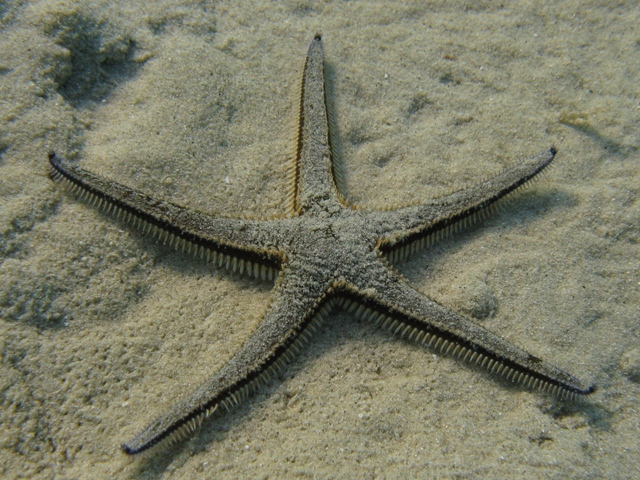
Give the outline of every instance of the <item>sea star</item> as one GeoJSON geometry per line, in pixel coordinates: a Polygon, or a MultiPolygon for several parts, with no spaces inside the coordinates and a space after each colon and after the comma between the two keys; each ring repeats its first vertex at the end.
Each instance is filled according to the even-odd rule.
{"type": "Polygon", "coordinates": [[[501,200],[536,176],[552,162],[556,153],[554,148],[463,190],[415,205],[380,211],[351,206],[342,195],[343,176],[332,157],[330,126],[325,89],[324,64],[321,36],[317,35],[311,42],[304,67],[300,103],[297,152],[291,174],[289,211],[286,216],[259,219],[223,217],[189,210],[103,178],[67,162],[53,152],[49,154],[52,178],[65,184],[74,193],[163,242],[232,271],[275,281],[271,302],[258,327],[220,371],[121,447],[130,456],[165,441],[171,444],[189,435],[221,406],[229,410],[275,376],[301,350],[325,317],[336,307],[341,307],[359,318],[518,383],[570,400],[593,392],[594,385],[586,386],[569,374],[524,351],[415,290],[389,264],[461,227],[483,218],[501,200]]]}

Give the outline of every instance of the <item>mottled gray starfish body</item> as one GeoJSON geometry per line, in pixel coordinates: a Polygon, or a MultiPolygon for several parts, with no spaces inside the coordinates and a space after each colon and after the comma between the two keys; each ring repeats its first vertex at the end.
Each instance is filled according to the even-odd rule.
{"type": "Polygon", "coordinates": [[[72,191],[170,245],[196,255],[220,267],[262,278],[276,278],[270,304],[258,327],[220,371],[124,445],[124,452],[135,455],[163,441],[174,442],[188,435],[221,406],[230,409],[270,379],[297,354],[326,315],[337,305],[361,318],[444,353],[457,357],[521,384],[571,399],[594,390],[565,372],[533,356],[413,289],[406,280],[389,267],[388,260],[394,261],[430,243],[459,225],[475,222],[499,201],[542,171],[554,159],[555,149],[512,167],[469,188],[416,205],[382,211],[351,207],[341,194],[341,175],[332,158],[321,39],[317,35],[311,42],[304,69],[301,94],[298,147],[292,174],[289,215],[267,219],[227,218],[188,210],[172,203],[153,198],[69,164],[56,155],[50,153],[51,177],[64,182],[72,191]]]}

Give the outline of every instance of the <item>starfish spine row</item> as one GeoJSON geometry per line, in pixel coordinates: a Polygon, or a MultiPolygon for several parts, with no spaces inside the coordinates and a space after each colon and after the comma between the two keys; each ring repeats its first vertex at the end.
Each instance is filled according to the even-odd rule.
{"type": "MultiPolygon", "coordinates": [[[[556,153],[556,149],[552,146],[547,153],[549,160],[531,175],[495,197],[474,208],[441,220],[432,225],[424,225],[416,229],[405,232],[405,234],[390,241],[386,239],[379,242],[377,246],[384,254],[390,263],[401,262],[423,249],[427,249],[453,235],[484,221],[493,216],[503,211],[510,202],[515,198],[515,194],[527,189],[542,178],[553,164],[551,161],[556,153]]],[[[491,181],[491,177],[486,179],[477,183],[483,183],[491,181]]],[[[385,210],[393,211],[399,207],[391,207],[385,210]]]]}
{"type": "MultiPolygon", "coordinates": [[[[161,225],[145,219],[133,210],[125,208],[99,191],[93,191],[87,186],[74,179],[72,174],[51,163],[49,170],[49,176],[56,182],[61,184],[79,200],[85,202],[106,214],[133,227],[145,235],[149,235],[160,243],[198,258],[218,268],[260,279],[271,281],[277,276],[279,269],[274,266],[263,263],[250,258],[245,258],[232,253],[214,249],[208,246],[195,241],[186,236],[182,236],[169,230],[161,225]]],[[[274,250],[265,250],[262,254],[268,257],[277,257],[278,253],[274,250]]],[[[235,251],[240,250],[238,245],[224,245],[235,251]]],[[[51,158],[56,158],[54,153],[51,158]]]]}
{"type": "Polygon", "coordinates": [[[338,300],[338,305],[361,320],[372,323],[376,326],[402,338],[408,339],[444,355],[459,359],[471,365],[476,365],[482,369],[532,390],[537,390],[554,395],[563,400],[576,400],[591,392],[574,391],[562,385],[543,378],[531,372],[527,372],[515,365],[507,365],[508,360],[492,356],[490,352],[481,352],[471,346],[466,346],[455,339],[448,339],[437,332],[409,324],[398,316],[388,314],[351,298],[343,297],[338,300]]]}
{"type": "Polygon", "coordinates": [[[281,346],[253,377],[245,378],[205,404],[193,409],[189,415],[177,419],[175,423],[158,434],[143,440],[144,431],[137,437],[121,447],[128,454],[136,454],[160,446],[169,446],[191,436],[201,426],[203,422],[222,407],[227,411],[234,408],[254,394],[261,388],[269,385],[302,350],[334,307],[336,299],[327,299],[323,297],[309,312],[309,317],[301,326],[299,332],[292,332],[289,342],[281,346]]]}

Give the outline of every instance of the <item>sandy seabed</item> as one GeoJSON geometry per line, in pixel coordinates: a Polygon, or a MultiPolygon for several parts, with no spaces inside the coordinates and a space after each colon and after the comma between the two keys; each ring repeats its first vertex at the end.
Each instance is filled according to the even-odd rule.
{"type": "Polygon", "coordinates": [[[256,2],[104,1],[1,2],[0,9],[0,392],[0,477],[7,478],[640,478],[640,384],[640,83],[640,10],[631,2],[566,1],[556,2],[256,2]],[[66,195],[47,176],[47,151],[53,150],[102,175],[195,209],[229,215],[268,215],[284,212],[287,167],[294,145],[298,89],[304,53],[314,33],[323,33],[336,116],[337,150],[347,173],[347,195],[353,202],[370,207],[408,203],[456,190],[555,144],[559,151],[555,167],[497,216],[396,266],[420,290],[542,358],[598,385],[598,391],[581,404],[568,404],[509,384],[335,312],[308,348],[279,379],[233,412],[208,422],[191,440],[140,458],[126,458],[118,446],[222,366],[255,327],[267,305],[271,285],[220,272],[158,244],[66,195]]]}

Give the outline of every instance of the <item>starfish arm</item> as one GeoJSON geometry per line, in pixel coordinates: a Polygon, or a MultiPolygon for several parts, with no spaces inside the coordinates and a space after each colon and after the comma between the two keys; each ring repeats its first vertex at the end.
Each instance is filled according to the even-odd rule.
{"type": "Polygon", "coordinates": [[[141,230],[144,233],[150,233],[160,241],[209,261],[220,267],[258,277],[271,279],[275,276],[281,260],[281,254],[274,246],[274,239],[268,237],[269,229],[263,227],[267,220],[260,220],[220,217],[192,211],[170,202],[155,199],[150,196],[99,176],[69,163],[54,153],[49,153],[51,179],[62,183],[73,193],[141,230]]]}
{"type": "Polygon", "coordinates": [[[530,354],[466,318],[435,302],[411,287],[407,281],[384,266],[369,268],[376,280],[360,286],[355,284],[351,289],[347,288],[347,301],[359,307],[350,306],[361,318],[371,320],[375,324],[441,352],[463,360],[529,388],[537,389],[554,394],[564,399],[574,399],[582,395],[586,395],[596,390],[594,385],[585,386],[582,382],[568,373],[530,354]]]}
{"type": "Polygon", "coordinates": [[[429,245],[453,231],[482,219],[489,215],[498,202],[517,190],[542,172],[553,161],[557,149],[551,147],[549,151],[519,163],[490,178],[464,189],[445,196],[433,199],[423,204],[409,206],[384,212],[375,212],[370,215],[381,237],[378,243],[379,249],[386,254],[391,262],[404,258],[417,249],[429,245]]]}
{"type": "Polygon", "coordinates": [[[257,328],[240,349],[222,369],[192,393],[122,446],[124,452],[132,455],[146,450],[162,442],[174,443],[193,433],[207,417],[218,410],[230,410],[279,373],[298,353],[334,305],[334,299],[326,295],[330,291],[330,282],[317,277],[319,273],[287,265],[278,278],[270,306],[257,328]]]}
{"type": "Polygon", "coordinates": [[[340,178],[332,162],[329,127],[330,122],[326,99],[323,49],[320,35],[316,35],[310,44],[303,72],[299,111],[298,138],[294,165],[292,171],[291,203],[293,212],[300,214],[315,205],[331,203],[336,204],[342,201],[337,186],[340,178]]]}

